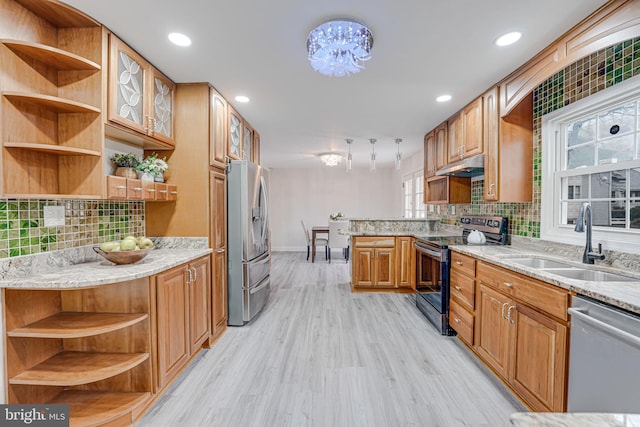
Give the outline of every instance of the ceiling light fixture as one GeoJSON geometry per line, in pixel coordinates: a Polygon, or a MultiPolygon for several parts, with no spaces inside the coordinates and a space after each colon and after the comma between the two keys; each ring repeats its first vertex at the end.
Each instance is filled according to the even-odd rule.
{"type": "Polygon", "coordinates": [[[373,44],[372,32],[364,25],[356,21],[347,19],[338,19],[321,24],[310,32],[306,42],[308,57],[313,69],[325,75],[340,77],[357,73],[364,68],[363,63],[371,58],[370,50],[373,44]]]}
{"type": "Polygon", "coordinates": [[[348,152],[346,160],[346,172],[351,172],[352,168],[352,160],[351,145],[353,141],[352,139],[346,139],[346,143],[348,144],[348,152]]]}
{"type": "Polygon", "coordinates": [[[401,138],[397,138],[396,137],[395,142],[397,145],[397,151],[395,159],[395,167],[396,171],[400,171],[401,167],[401,162],[402,156],[400,150],[400,144],[403,140],[401,138]]]}
{"type": "Polygon", "coordinates": [[[452,96],[447,94],[439,96],[436,99],[437,102],[446,102],[451,100],[452,98],[452,96]]]}
{"type": "Polygon", "coordinates": [[[327,166],[332,167],[336,166],[340,163],[342,159],[342,155],[334,153],[322,153],[324,154],[320,154],[320,158],[324,165],[327,166]]]}
{"type": "Polygon", "coordinates": [[[506,34],[505,34],[498,38],[494,43],[498,46],[507,46],[512,44],[518,41],[521,37],[521,33],[519,32],[511,32],[506,34]]]}
{"type": "Polygon", "coordinates": [[[376,169],[376,158],[375,147],[376,139],[371,139],[369,140],[372,145],[372,153],[371,155],[369,168],[370,172],[374,172],[376,169]]]}
{"type": "Polygon", "coordinates": [[[246,96],[242,95],[239,95],[235,97],[235,100],[242,103],[246,103],[250,101],[250,98],[246,96]]]}
{"type": "Polygon", "coordinates": [[[183,47],[190,46],[191,44],[191,39],[187,36],[181,33],[173,32],[168,35],[168,39],[173,43],[176,45],[183,47]]]}

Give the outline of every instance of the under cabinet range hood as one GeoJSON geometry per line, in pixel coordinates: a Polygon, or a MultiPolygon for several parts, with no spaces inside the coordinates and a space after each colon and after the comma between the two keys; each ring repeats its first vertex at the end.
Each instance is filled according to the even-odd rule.
{"type": "Polygon", "coordinates": [[[485,174],[484,173],[484,154],[479,154],[455,162],[447,165],[436,172],[436,175],[441,176],[473,177],[485,174]]]}

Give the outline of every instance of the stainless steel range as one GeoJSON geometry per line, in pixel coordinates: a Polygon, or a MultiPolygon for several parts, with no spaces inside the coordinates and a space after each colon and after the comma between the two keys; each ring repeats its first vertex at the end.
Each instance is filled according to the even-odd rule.
{"type": "Polygon", "coordinates": [[[444,236],[419,238],[416,242],[416,305],[432,324],[444,335],[455,335],[455,331],[449,327],[450,250],[448,246],[473,244],[498,245],[509,245],[508,224],[508,219],[504,217],[484,216],[464,216],[459,219],[463,229],[462,236],[444,236]]]}

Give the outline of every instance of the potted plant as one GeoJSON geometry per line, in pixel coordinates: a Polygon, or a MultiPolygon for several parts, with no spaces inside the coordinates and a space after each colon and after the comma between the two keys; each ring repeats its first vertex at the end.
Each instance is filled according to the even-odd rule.
{"type": "Polygon", "coordinates": [[[110,159],[114,164],[116,166],[115,175],[128,178],[137,178],[136,169],[140,163],[140,158],[138,155],[131,153],[115,153],[110,159]]]}
{"type": "Polygon", "coordinates": [[[159,182],[164,182],[164,172],[168,169],[168,165],[166,162],[166,157],[159,159],[158,154],[154,152],[142,160],[137,167],[140,177],[140,179],[147,180],[153,180],[159,182]]]}

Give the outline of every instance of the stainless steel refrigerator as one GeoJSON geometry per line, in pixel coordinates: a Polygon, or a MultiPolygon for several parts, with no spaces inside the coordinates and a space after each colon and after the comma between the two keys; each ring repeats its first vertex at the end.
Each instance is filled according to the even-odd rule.
{"type": "Polygon", "coordinates": [[[269,220],[268,171],[254,163],[244,160],[232,160],[227,168],[228,250],[228,325],[241,326],[253,319],[267,304],[270,288],[270,237],[269,220]]]}

